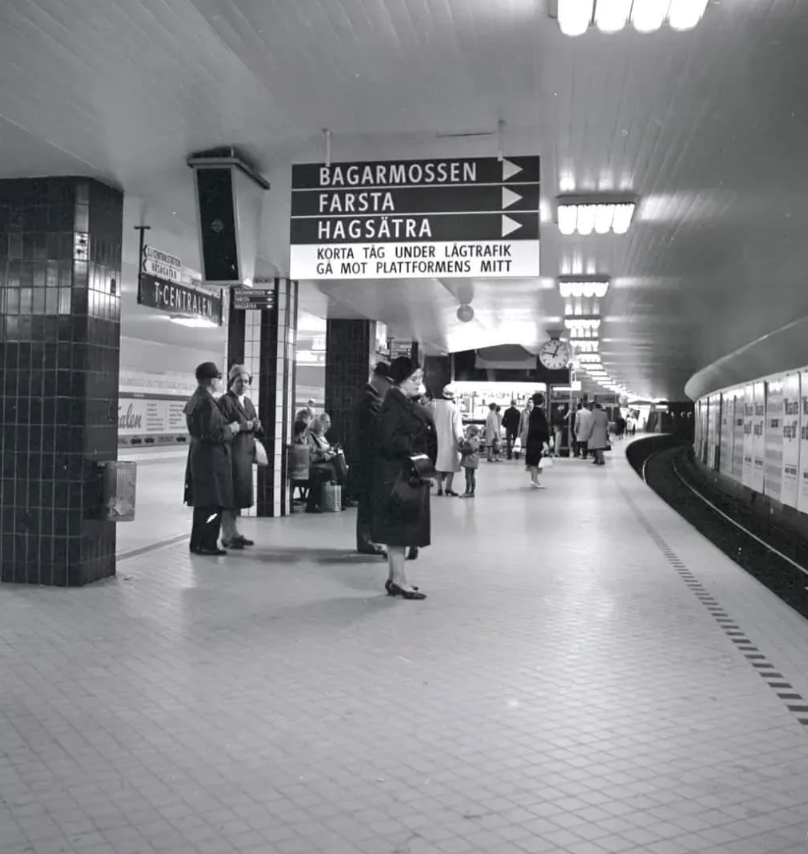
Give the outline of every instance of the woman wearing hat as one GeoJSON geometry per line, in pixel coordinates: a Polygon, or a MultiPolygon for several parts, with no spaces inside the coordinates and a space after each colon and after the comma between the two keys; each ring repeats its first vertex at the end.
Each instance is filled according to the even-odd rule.
{"type": "Polygon", "coordinates": [[[437,456],[436,465],[438,489],[438,496],[444,495],[444,482],[446,496],[456,497],[457,493],[452,490],[454,475],[460,471],[460,445],[464,438],[463,419],[455,400],[455,390],[450,384],[443,389],[442,397],[434,402],[434,418],[437,437],[437,456]]]}
{"type": "Polygon", "coordinates": [[[376,436],[378,456],[374,479],[375,512],[372,528],[372,541],[386,545],[390,573],[386,585],[388,594],[412,600],[425,599],[425,595],[409,584],[406,577],[405,564],[408,547],[411,551],[430,545],[430,483],[415,476],[413,457],[430,454],[433,447],[434,427],[426,409],[416,402],[422,393],[423,370],[409,358],[401,357],[394,360],[390,367],[390,379],[393,385],[386,395],[379,417],[376,436]]]}
{"type": "Polygon", "coordinates": [[[214,362],[207,362],[198,366],[195,375],[199,386],[184,408],[188,430],[191,437],[185,483],[185,502],[194,508],[190,550],[193,554],[208,555],[224,555],[228,553],[218,547],[222,510],[233,505],[233,481],[231,457],[231,441],[242,429],[238,422],[228,423],[213,396],[219,389],[221,374],[214,362]]]}
{"type": "Polygon", "coordinates": [[[233,506],[225,509],[222,515],[222,543],[225,547],[238,550],[254,545],[253,541],[246,538],[238,531],[238,519],[242,510],[253,506],[253,467],[256,457],[256,438],[260,439],[264,434],[253,403],[245,394],[251,382],[251,376],[245,365],[234,365],[229,372],[229,391],[219,399],[219,406],[227,423],[239,423],[240,431],[233,439],[231,456],[233,479],[233,506]]]}

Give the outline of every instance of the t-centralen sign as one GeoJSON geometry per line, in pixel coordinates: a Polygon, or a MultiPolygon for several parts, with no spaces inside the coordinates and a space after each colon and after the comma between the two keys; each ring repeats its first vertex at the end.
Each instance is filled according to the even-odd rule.
{"type": "Polygon", "coordinates": [[[534,278],[539,276],[539,157],[529,157],[369,162],[365,163],[301,164],[292,167],[291,246],[290,277],[297,280],[429,278],[534,278]]]}

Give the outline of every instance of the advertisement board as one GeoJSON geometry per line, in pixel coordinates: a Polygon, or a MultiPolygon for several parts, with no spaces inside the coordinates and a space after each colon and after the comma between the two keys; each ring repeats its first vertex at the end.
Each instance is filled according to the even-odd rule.
{"type": "Polygon", "coordinates": [[[800,512],[808,513],[808,371],[802,371],[801,376],[800,401],[800,444],[798,468],[798,500],[797,507],[800,512]]]}
{"type": "Polygon", "coordinates": [[[734,425],[735,399],[734,393],[730,392],[722,395],[720,433],[720,450],[719,471],[726,476],[732,477],[733,455],[734,425]]]}
{"type": "Polygon", "coordinates": [[[743,481],[743,477],[745,449],[745,434],[744,430],[745,420],[745,389],[741,387],[735,389],[731,392],[734,398],[733,431],[733,454],[731,475],[733,479],[740,483],[743,481]]]}
{"type": "Polygon", "coordinates": [[[707,434],[707,464],[710,469],[716,469],[717,457],[720,437],[719,432],[719,424],[721,400],[720,395],[714,395],[709,398],[709,404],[707,434]]]}
{"type": "Polygon", "coordinates": [[[754,491],[762,493],[764,489],[765,467],[765,433],[766,411],[766,382],[758,382],[753,385],[754,404],[752,434],[752,447],[753,465],[751,487],[754,491]]]}
{"type": "Polygon", "coordinates": [[[782,430],[783,418],[783,383],[782,378],[776,378],[766,383],[766,410],[764,486],[764,493],[774,500],[780,501],[782,481],[783,436],[782,430]]]}
{"type": "Polygon", "coordinates": [[[118,403],[119,437],[145,437],[187,433],[186,419],[183,410],[187,401],[185,398],[174,398],[166,396],[136,396],[120,395],[118,403]]]}
{"type": "Polygon", "coordinates": [[[743,485],[752,488],[753,484],[753,425],[755,408],[754,407],[754,385],[748,385],[744,387],[743,426],[743,457],[742,480],[743,485]]]}
{"type": "Polygon", "coordinates": [[[783,385],[782,456],[781,502],[792,507],[797,507],[799,485],[800,437],[800,374],[789,374],[784,378],[783,385]]]}

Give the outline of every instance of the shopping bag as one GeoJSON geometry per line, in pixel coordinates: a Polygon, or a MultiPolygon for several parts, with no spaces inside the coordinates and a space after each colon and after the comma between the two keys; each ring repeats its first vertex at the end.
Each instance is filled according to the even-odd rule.
{"type": "Polygon", "coordinates": [[[514,442],[513,447],[513,453],[521,453],[522,447],[521,438],[517,437],[514,442]]]}
{"type": "Polygon", "coordinates": [[[269,460],[267,452],[261,440],[255,439],[254,460],[257,465],[261,467],[267,467],[269,464],[269,460]]]}
{"type": "Polygon", "coordinates": [[[321,508],[324,512],[341,512],[342,508],[342,489],[340,485],[335,483],[324,483],[321,488],[322,489],[321,508]]]}
{"type": "Polygon", "coordinates": [[[548,456],[542,456],[539,461],[539,469],[543,471],[553,467],[553,459],[548,456]]]}

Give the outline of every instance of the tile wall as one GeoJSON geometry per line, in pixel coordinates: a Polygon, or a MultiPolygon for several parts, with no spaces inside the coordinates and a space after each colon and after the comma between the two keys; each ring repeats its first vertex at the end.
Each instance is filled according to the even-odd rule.
{"type": "Polygon", "coordinates": [[[376,322],[368,320],[329,319],[327,323],[326,336],[325,399],[325,411],[331,416],[332,426],[343,445],[350,429],[350,412],[360,390],[368,382],[375,358],[376,346],[376,322]]]}
{"type": "Polygon", "coordinates": [[[120,294],[123,194],[92,180],[78,178],[46,178],[0,181],[0,579],[8,582],[75,587],[115,574],[115,524],[92,520],[97,494],[96,461],[117,459],[117,399],[119,374],[120,294]]]}

